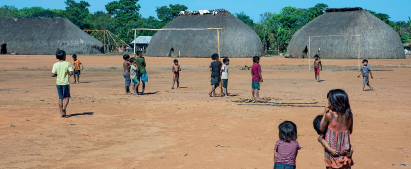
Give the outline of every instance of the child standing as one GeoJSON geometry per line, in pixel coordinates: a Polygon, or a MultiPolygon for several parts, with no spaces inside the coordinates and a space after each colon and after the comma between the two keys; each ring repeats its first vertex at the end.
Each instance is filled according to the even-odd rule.
{"type": "Polygon", "coordinates": [[[135,58],[130,58],[129,63],[130,61],[131,66],[130,67],[130,77],[132,81],[132,90],[134,95],[137,95],[136,89],[138,81],[138,72],[139,70],[137,66],[136,67],[136,62],[135,58]]]}
{"type": "Polygon", "coordinates": [[[59,105],[60,113],[61,117],[66,117],[66,109],[68,105],[70,96],[70,89],[69,76],[73,75],[73,69],[70,63],[65,61],[66,59],[66,55],[65,51],[59,49],[56,53],[56,57],[59,61],[53,65],[51,77],[57,77],[56,81],[56,85],[59,97],[59,105]],[[64,105],[63,103],[64,100],[64,105]]]}
{"type": "Polygon", "coordinates": [[[81,61],[77,59],[77,55],[75,54],[72,56],[73,60],[72,64],[74,71],[74,84],[77,83],[79,83],[79,77],[81,73],[81,70],[83,70],[83,66],[81,62],[79,62],[81,61]]]}
{"type": "Polygon", "coordinates": [[[209,93],[210,97],[216,96],[215,89],[215,88],[219,86],[220,77],[221,75],[221,70],[222,64],[219,60],[218,62],[218,54],[214,53],[211,57],[213,61],[210,65],[209,67],[211,72],[211,91],[209,93]]]}
{"type": "Polygon", "coordinates": [[[176,81],[177,83],[177,88],[179,88],[179,73],[181,70],[181,68],[179,64],[178,65],[178,61],[176,58],[174,61],[174,64],[172,68],[173,76],[172,90],[173,88],[174,90],[174,85],[176,81]]]}
{"type": "Polygon", "coordinates": [[[261,67],[259,63],[260,59],[258,56],[254,56],[253,59],[253,63],[254,63],[251,68],[252,82],[252,96],[258,100],[260,99],[259,94],[260,86],[260,82],[263,82],[262,73],[261,67]]]}
{"type": "Polygon", "coordinates": [[[369,77],[368,74],[372,75],[371,76],[372,79],[373,77],[373,76],[371,72],[370,67],[368,65],[368,61],[369,60],[365,59],[362,61],[363,65],[360,70],[360,74],[358,75],[358,79],[361,75],[362,73],[363,79],[363,92],[365,89],[365,85],[369,86],[372,91],[373,89],[370,85],[369,81],[369,77]]]}
{"type": "Polygon", "coordinates": [[[319,82],[320,82],[320,69],[322,72],[322,65],[321,61],[319,57],[321,57],[317,54],[313,57],[315,57],[314,64],[315,79],[319,82]],[[317,78],[318,76],[318,80],[317,78]]]}
{"type": "Polygon", "coordinates": [[[335,89],[330,91],[327,95],[328,101],[328,105],[325,109],[323,118],[321,122],[320,129],[321,133],[326,131],[325,141],[327,142],[331,149],[335,149],[339,154],[339,156],[335,157],[327,151],[325,151],[325,164],[327,169],[338,168],[349,168],[354,164],[352,160],[348,155],[351,149],[350,139],[353,129],[353,117],[350,106],[348,96],[345,91],[339,89],[335,89]]]}
{"type": "Polygon", "coordinates": [[[296,140],[297,140],[297,128],[295,124],[293,122],[289,121],[285,121],[279,125],[279,136],[280,140],[277,141],[275,145],[274,152],[274,169],[295,169],[296,167],[296,159],[298,152],[301,148],[296,140]]]}
{"type": "Polygon", "coordinates": [[[139,93],[138,90],[140,83],[140,78],[142,83],[142,95],[144,95],[145,86],[146,85],[144,84],[148,82],[148,78],[146,70],[146,65],[145,58],[143,56],[141,51],[138,51],[137,53],[138,57],[136,57],[136,64],[139,69],[138,80],[136,88],[137,95],[139,93]]]}
{"type": "Polygon", "coordinates": [[[125,79],[125,94],[131,94],[130,89],[129,89],[131,81],[130,76],[130,61],[129,63],[130,56],[128,54],[124,54],[126,55],[123,55],[124,63],[123,61],[123,66],[124,72],[123,70],[123,75],[125,79]]]}
{"type": "Polygon", "coordinates": [[[231,61],[227,58],[225,58],[224,60],[223,58],[223,63],[224,63],[221,70],[222,74],[221,72],[221,78],[223,82],[222,84],[224,89],[223,90],[224,95],[227,97],[229,97],[227,89],[228,83],[228,68],[227,66],[229,65],[229,61],[231,61]]]}

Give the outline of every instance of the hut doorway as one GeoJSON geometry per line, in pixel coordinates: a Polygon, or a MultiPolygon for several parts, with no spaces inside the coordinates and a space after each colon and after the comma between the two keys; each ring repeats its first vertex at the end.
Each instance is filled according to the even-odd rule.
{"type": "Polygon", "coordinates": [[[308,49],[307,46],[305,46],[302,52],[302,58],[307,58],[308,49]]]}
{"type": "Polygon", "coordinates": [[[174,48],[172,47],[169,52],[169,57],[173,57],[174,53],[174,48]]]}
{"type": "Polygon", "coordinates": [[[7,54],[7,47],[6,49],[7,44],[2,44],[1,47],[0,54],[7,54]]]}

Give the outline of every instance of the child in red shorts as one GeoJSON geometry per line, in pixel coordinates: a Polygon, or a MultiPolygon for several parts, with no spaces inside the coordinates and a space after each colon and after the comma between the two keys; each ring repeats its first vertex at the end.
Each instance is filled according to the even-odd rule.
{"type": "Polygon", "coordinates": [[[320,81],[320,69],[322,72],[322,66],[320,58],[319,60],[319,55],[316,54],[314,57],[315,57],[314,66],[315,78],[319,83],[320,81]]]}

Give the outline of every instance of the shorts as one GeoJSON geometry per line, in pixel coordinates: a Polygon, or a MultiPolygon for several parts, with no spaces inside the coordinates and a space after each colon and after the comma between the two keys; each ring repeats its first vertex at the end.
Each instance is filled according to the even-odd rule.
{"type": "Polygon", "coordinates": [[[320,75],[320,69],[318,68],[314,68],[315,75],[320,75]]]}
{"type": "Polygon", "coordinates": [[[137,83],[139,81],[138,78],[134,78],[133,80],[132,78],[132,83],[137,83]]]}
{"type": "Polygon", "coordinates": [[[363,84],[368,84],[369,82],[369,77],[367,76],[363,76],[363,84]]]}
{"type": "Polygon", "coordinates": [[[70,94],[70,86],[68,85],[56,85],[59,97],[59,99],[69,98],[71,97],[70,94]]]}
{"type": "Polygon", "coordinates": [[[222,86],[223,88],[227,88],[228,84],[228,79],[222,79],[223,83],[222,86]]]}
{"type": "Polygon", "coordinates": [[[211,85],[215,85],[216,87],[219,86],[219,77],[211,77],[211,85]]]}
{"type": "Polygon", "coordinates": [[[256,89],[260,90],[260,87],[259,82],[254,82],[253,80],[252,85],[252,89],[256,89]]]}
{"type": "Polygon", "coordinates": [[[144,83],[147,83],[148,82],[148,78],[147,73],[138,73],[137,81],[141,81],[140,80],[144,83]]]}
{"type": "Polygon", "coordinates": [[[283,163],[275,163],[274,168],[275,169],[295,169],[296,167],[295,166],[283,163]]]}
{"type": "Polygon", "coordinates": [[[81,71],[79,70],[74,70],[74,75],[78,75],[78,77],[81,73],[81,71]]]}
{"type": "Polygon", "coordinates": [[[130,73],[123,73],[123,75],[125,79],[125,86],[129,87],[131,82],[130,75],[130,73]]]}

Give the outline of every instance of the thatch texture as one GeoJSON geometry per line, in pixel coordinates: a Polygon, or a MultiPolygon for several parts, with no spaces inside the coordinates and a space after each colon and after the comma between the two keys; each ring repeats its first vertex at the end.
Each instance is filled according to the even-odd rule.
{"type": "Polygon", "coordinates": [[[15,53],[23,55],[55,55],[57,48],[65,50],[67,54],[94,54],[103,53],[103,43],[90,36],[65,18],[17,18],[13,19],[9,18],[0,18],[0,44],[7,44],[7,53],[15,53]]]}
{"type": "MultiPolygon", "coordinates": [[[[388,25],[376,17],[361,8],[348,8],[334,9],[328,9],[326,13],[313,20],[296,32],[291,40],[287,50],[287,54],[291,54],[292,58],[299,58],[303,57],[304,48],[309,46],[309,36],[351,35],[361,35],[361,59],[396,59],[405,58],[401,40],[398,34],[388,25]]],[[[310,56],[313,57],[317,52],[319,48],[321,48],[322,58],[355,59],[358,58],[358,48],[359,42],[358,37],[311,37],[311,51],[310,56]]]]}
{"type": "MultiPolygon", "coordinates": [[[[162,28],[223,28],[220,32],[220,49],[221,57],[246,57],[259,56],[263,55],[263,46],[261,41],[255,31],[241,21],[229,12],[220,12],[215,15],[210,14],[204,15],[187,15],[178,17],[164,27],[162,28]]],[[[185,31],[158,31],[152,38],[146,54],[148,56],[177,56],[180,54],[181,57],[209,57],[218,51],[217,44],[217,31],[215,30],[196,31],[192,30],[188,31],[184,30],[185,31]]]]}

